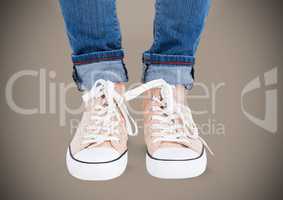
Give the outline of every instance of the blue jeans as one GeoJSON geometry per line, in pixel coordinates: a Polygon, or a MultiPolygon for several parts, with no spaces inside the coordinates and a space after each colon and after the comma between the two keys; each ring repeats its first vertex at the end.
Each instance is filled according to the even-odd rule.
{"type": "MultiPolygon", "coordinates": [[[[127,71],[123,62],[124,54],[121,43],[121,36],[119,22],[116,13],[116,0],[60,0],[62,13],[65,21],[67,33],[73,51],[72,58],[74,65],[73,77],[81,90],[86,90],[90,89],[97,79],[103,79],[115,82],[127,82],[128,78],[127,71]]],[[[195,54],[198,46],[210,5],[210,0],[156,0],[155,6],[156,10],[154,25],[154,41],[150,49],[143,54],[144,71],[143,80],[144,82],[162,78],[170,84],[181,84],[190,89],[192,86],[194,75],[195,54]]]]}

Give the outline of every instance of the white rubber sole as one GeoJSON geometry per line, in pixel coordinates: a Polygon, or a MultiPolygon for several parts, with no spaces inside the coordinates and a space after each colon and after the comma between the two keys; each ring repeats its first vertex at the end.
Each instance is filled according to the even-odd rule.
{"type": "Polygon", "coordinates": [[[95,163],[91,163],[79,161],[75,159],[74,158],[74,157],[70,155],[70,153],[69,149],[68,149],[66,157],[66,162],[69,173],[76,178],[87,181],[104,181],[113,179],[119,177],[125,171],[127,164],[128,157],[128,153],[126,152],[123,154],[118,158],[112,161],[107,162],[95,163]]]}
{"type": "Polygon", "coordinates": [[[146,157],[146,166],[148,173],[154,177],[164,179],[186,179],[195,177],[199,176],[205,172],[207,165],[207,159],[205,150],[203,150],[203,152],[201,156],[195,159],[181,160],[171,160],[157,159],[147,154],[146,157]]]}

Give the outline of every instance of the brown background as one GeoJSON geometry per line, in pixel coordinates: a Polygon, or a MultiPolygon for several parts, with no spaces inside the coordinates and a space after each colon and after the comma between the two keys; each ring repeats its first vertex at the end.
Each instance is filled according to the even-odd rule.
{"type": "MultiPolygon", "coordinates": [[[[282,6],[280,1],[248,0],[214,0],[203,38],[198,52],[197,71],[197,80],[209,86],[213,83],[225,82],[225,87],[217,92],[216,107],[216,114],[199,115],[194,118],[200,123],[205,123],[209,117],[225,125],[225,134],[219,135],[212,134],[204,136],[216,154],[214,158],[210,157],[208,171],[201,177],[189,180],[159,180],[148,175],[145,168],[145,150],[141,128],[139,137],[130,138],[129,153],[129,163],[126,173],[119,178],[108,182],[83,182],[75,179],[68,174],[65,165],[65,151],[71,139],[70,126],[59,127],[59,114],[38,114],[27,116],[15,113],[8,106],[5,99],[5,87],[8,79],[19,70],[44,68],[48,71],[54,70],[57,75],[53,82],[58,83],[71,83],[71,63],[69,58],[70,52],[68,42],[65,36],[63,20],[61,16],[58,2],[54,0],[1,1],[0,21],[1,25],[0,46],[1,128],[1,141],[0,184],[1,199],[20,199],[24,200],[45,199],[93,199],[97,200],[156,199],[170,200],[206,199],[214,200],[225,199],[245,199],[250,200],[283,199],[283,180],[282,171],[283,167],[282,104],[282,79],[283,53],[282,6]],[[240,106],[240,92],[250,80],[277,66],[278,68],[278,88],[279,97],[278,118],[279,126],[276,134],[270,133],[256,126],[243,115],[240,106]]],[[[132,83],[140,81],[141,69],[140,55],[151,44],[152,34],[153,0],[136,1],[130,0],[118,0],[119,15],[123,31],[124,47],[127,51],[127,63],[132,83]]],[[[39,100],[38,80],[23,78],[15,85],[14,98],[20,106],[31,107],[38,104],[39,100]]],[[[247,102],[248,110],[256,116],[264,116],[264,89],[251,94],[247,102]]],[[[68,105],[75,108],[80,104],[80,93],[73,90],[67,96],[68,105]]],[[[211,106],[211,100],[191,100],[191,108],[205,108],[211,106]]],[[[79,119],[79,115],[67,115],[67,122],[74,118],[79,119]]],[[[140,110],[138,100],[131,105],[140,110]]],[[[195,87],[192,94],[199,92],[195,87]]]]}

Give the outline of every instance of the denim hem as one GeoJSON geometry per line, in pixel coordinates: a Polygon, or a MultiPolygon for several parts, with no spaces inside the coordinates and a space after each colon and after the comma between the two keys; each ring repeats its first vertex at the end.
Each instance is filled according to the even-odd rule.
{"type": "Polygon", "coordinates": [[[143,63],[147,65],[173,65],[177,66],[182,65],[180,66],[185,66],[190,65],[188,66],[193,66],[195,62],[195,60],[194,56],[178,55],[171,55],[157,54],[146,52],[143,55],[143,63]]]}
{"type": "Polygon", "coordinates": [[[154,65],[146,65],[145,63],[144,67],[143,82],[147,82],[158,79],[162,79],[164,80],[168,83],[172,85],[183,85],[186,89],[190,90],[193,86],[194,76],[194,70],[192,65],[160,65],[162,64],[154,65]]]}
{"type": "Polygon", "coordinates": [[[128,82],[128,73],[124,63],[120,60],[116,61],[107,61],[95,63],[86,64],[78,65],[74,65],[73,70],[73,78],[78,87],[80,91],[90,90],[93,86],[97,80],[102,79],[111,81],[116,83],[121,82],[128,82]]]}
{"type": "Polygon", "coordinates": [[[124,56],[124,52],[121,48],[120,50],[104,51],[95,52],[83,54],[77,55],[72,54],[72,60],[75,66],[76,65],[80,65],[94,63],[98,62],[107,61],[123,60],[124,56]]]}

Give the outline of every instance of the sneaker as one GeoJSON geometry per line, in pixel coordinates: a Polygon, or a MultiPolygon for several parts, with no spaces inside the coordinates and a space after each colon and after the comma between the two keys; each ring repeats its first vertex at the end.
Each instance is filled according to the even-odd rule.
{"type": "Polygon", "coordinates": [[[189,107],[185,106],[183,98],[178,98],[180,93],[184,93],[185,89],[181,86],[179,87],[171,86],[163,80],[159,79],[147,83],[127,93],[127,99],[131,100],[147,90],[149,97],[145,102],[144,134],[147,147],[146,164],[147,171],[153,176],[155,177],[167,179],[180,179],[196,177],[202,174],[206,169],[207,163],[206,148],[213,154],[207,144],[199,135],[198,130],[194,121],[189,107]]]}
{"type": "Polygon", "coordinates": [[[75,135],[67,151],[66,160],[67,166],[70,174],[79,179],[96,181],[101,180],[109,180],[119,176],[126,170],[128,153],[127,146],[128,135],[137,135],[137,125],[129,114],[125,102],[124,97],[120,94],[124,91],[117,92],[119,91],[115,88],[115,84],[109,81],[102,80],[98,80],[93,87],[88,93],[84,94],[82,98],[85,104],[85,110],[75,135]]]}

